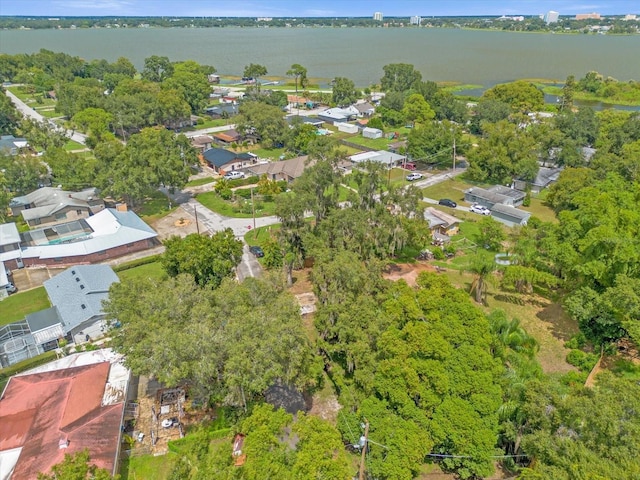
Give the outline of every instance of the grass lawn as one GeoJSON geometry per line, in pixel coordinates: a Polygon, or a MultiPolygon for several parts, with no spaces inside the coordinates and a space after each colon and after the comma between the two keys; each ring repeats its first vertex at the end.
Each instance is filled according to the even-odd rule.
{"type": "Polygon", "coordinates": [[[545,222],[557,223],[558,220],[554,211],[551,207],[546,204],[545,200],[547,191],[545,189],[540,195],[536,196],[532,194],[530,207],[521,206],[520,209],[530,212],[534,216],[545,222]]]}
{"type": "Polygon", "coordinates": [[[161,278],[166,274],[159,261],[146,264],[140,266],[117,272],[118,277],[122,280],[142,278],[161,278]]]}
{"type": "Polygon", "coordinates": [[[163,480],[167,479],[179,457],[175,454],[170,452],[165,455],[157,456],[147,455],[127,458],[123,458],[121,465],[121,480],[163,480]]]}
{"type": "MultiPolygon", "coordinates": [[[[569,318],[560,303],[535,295],[525,295],[502,291],[497,284],[490,286],[487,301],[488,305],[481,307],[488,313],[495,309],[503,309],[507,314],[508,318],[518,318],[525,329],[539,342],[540,348],[537,357],[545,373],[564,373],[577,370],[566,362],[566,356],[569,351],[563,344],[579,331],[577,323],[569,318]]],[[[454,285],[469,292],[473,279],[472,275],[449,267],[444,273],[454,285]]]]}
{"type": "Polygon", "coordinates": [[[187,182],[186,187],[194,187],[204,185],[215,182],[216,180],[215,178],[211,177],[202,177],[204,178],[200,178],[187,182]]]}
{"type": "Polygon", "coordinates": [[[38,287],[38,288],[16,293],[12,295],[0,302],[0,326],[24,319],[26,314],[33,313],[50,307],[51,306],[44,287],[38,287]]]}
{"type": "Polygon", "coordinates": [[[81,150],[87,148],[86,146],[72,140],[69,140],[64,146],[65,151],[81,150]]]}
{"type": "Polygon", "coordinates": [[[135,212],[148,223],[152,223],[174,211],[178,207],[173,205],[170,206],[170,202],[167,196],[159,191],[154,191],[153,194],[144,199],[143,205],[135,208],[135,212]]]}
{"type": "Polygon", "coordinates": [[[63,116],[60,112],[56,112],[55,109],[44,109],[36,108],[37,112],[43,116],[47,118],[58,118],[63,116]]]}
{"type": "Polygon", "coordinates": [[[258,156],[259,158],[264,159],[279,160],[280,156],[285,154],[285,149],[283,148],[265,149],[267,148],[257,148],[255,149],[250,149],[250,152],[258,156]]]}
{"type": "Polygon", "coordinates": [[[234,124],[233,119],[222,119],[224,118],[216,119],[211,119],[207,117],[201,117],[206,119],[202,123],[198,123],[195,127],[184,128],[183,131],[192,131],[209,128],[224,126],[234,124]]]}
{"type": "Polygon", "coordinates": [[[459,179],[459,177],[454,177],[453,179],[449,179],[427,188],[423,189],[423,194],[425,197],[435,199],[448,198],[458,203],[464,202],[464,191],[473,186],[459,179]]]}
{"type": "Polygon", "coordinates": [[[360,145],[377,150],[387,150],[389,144],[396,140],[388,140],[385,135],[381,138],[375,139],[371,139],[360,136],[354,136],[347,139],[349,142],[360,145]]]}
{"type": "MultiPolygon", "coordinates": [[[[244,207],[240,208],[230,201],[223,200],[216,192],[206,192],[196,196],[197,200],[212,211],[224,216],[234,218],[252,218],[251,204],[251,200],[238,199],[244,207]]],[[[275,202],[266,202],[262,200],[256,200],[255,205],[255,213],[256,217],[261,217],[274,215],[275,211],[275,202]]]]}

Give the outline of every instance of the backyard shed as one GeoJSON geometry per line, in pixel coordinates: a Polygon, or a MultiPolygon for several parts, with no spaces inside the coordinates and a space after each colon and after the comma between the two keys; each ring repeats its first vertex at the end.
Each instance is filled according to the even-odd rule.
{"type": "Polygon", "coordinates": [[[531,216],[531,213],[511,206],[500,204],[495,204],[491,209],[491,217],[500,222],[510,227],[518,225],[525,226],[528,220],[531,216]]]}
{"type": "Polygon", "coordinates": [[[383,134],[383,132],[379,129],[367,127],[362,130],[362,136],[366,138],[375,139],[382,138],[383,134]]]}
{"type": "Polygon", "coordinates": [[[350,133],[358,133],[359,130],[357,126],[358,125],[346,123],[338,123],[334,125],[338,128],[339,132],[350,133]]]}

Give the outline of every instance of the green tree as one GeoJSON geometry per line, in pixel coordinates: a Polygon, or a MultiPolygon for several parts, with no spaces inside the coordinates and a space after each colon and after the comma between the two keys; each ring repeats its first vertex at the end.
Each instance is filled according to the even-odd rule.
{"type": "Polygon", "coordinates": [[[544,93],[533,84],[524,80],[517,80],[519,81],[504,84],[500,84],[493,87],[484,92],[483,98],[491,99],[506,103],[510,105],[513,112],[520,112],[524,113],[541,110],[544,105],[544,93]]]}
{"type": "Polygon", "coordinates": [[[475,303],[486,304],[486,300],[489,284],[493,280],[492,276],[496,269],[495,261],[491,255],[479,251],[471,260],[471,262],[467,268],[467,271],[473,274],[474,278],[471,285],[470,293],[474,294],[475,303]]]}
{"type": "Polygon", "coordinates": [[[166,129],[148,128],[137,134],[131,136],[123,151],[113,163],[109,165],[104,175],[101,179],[103,190],[112,195],[127,198],[133,205],[143,199],[150,191],[162,186],[169,188],[182,188],[186,183],[190,174],[190,166],[198,162],[195,152],[184,135],[176,136],[166,129]]]}
{"type": "Polygon", "coordinates": [[[485,248],[495,251],[501,251],[502,247],[502,243],[506,238],[503,225],[489,216],[482,218],[478,223],[479,231],[476,240],[479,246],[485,248]]]}
{"type": "Polygon", "coordinates": [[[283,145],[289,134],[289,129],[288,125],[284,119],[282,110],[277,107],[254,101],[248,101],[241,104],[240,109],[240,114],[237,118],[236,124],[238,131],[247,134],[253,133],[258,135],[261,143],[264,148],[272,148],[283,145]]]}
{"type": "Polygon", "coordinates": [[[411,89],[417,84],[422,81],[422,76],[420,72],[416,70],[412,64],[397,63],[395,64],[388,64],[383,67],[384,74],[381,80],[381,89],[386,92],[394,91],[399,92],[404,92],[411,89]]]}
{"type": "Polygon", "coordinates": [[[11,135],[15,133],[19,124],[20,116],[10,99],[5,93],[4,89],[0,87],[0,135],[11,135]]]}
{"type": "Polygon", "coordinates": [[[164,241],[166,250],[161,260],[164,269],[172,278],[184,273],[191,274],[198,285],[203,286],[207,285],[217,289],[224,278],[231,277],[242,256],[242,242],[235,239],[232,229],[226,229],[210,236],[195,234],[188,235],[184,238],[174,236],[164,241]]]}
{"type": "Polygon", "coordinates": [[[402,111],[406,120],[415,126],[415,123],[423,124],[435,118],[435,113],[431,107],[421,94],[411,94],[405,101],[402,111]]]}
{"type": "Polygon", "coordinates": [[[153,82],[160,83],[167,79],[173,74],[174,68],[168,57],[153,55],[144,59],[144,68],[141,75],[143,79],[153,82]]]}
{"type": "Polygon", "coordinates": [[[174,64],[173,68],[173,73],[162,82],[162,87],[171,90],[179,91],[190,106],[192,114],[198,114],[206,107],[211,91],[206,75],[202,73],[200,65],[193,61],[187,61],[174,64]]]}
{"type": "Polygon", "coordinates": [[[266,67],[262,65],[250,63],[249,65],[245,66],[243,74],[244,77],[251,78],[255,79],[255,83],[258,93],[260,90],[260,80],[259,82],[260,77],[264,77],[268,72],[266,67]]]}
{"type": "Polygon", "coordinates": [[[359,93],[356,89],[353,81],[344,77],[335,77],[332,81],[332,102],[339,106],[344,106],[352,104],[358,99],[359,93]]]}
{"type": "Polygon", "coordinates": [[[90,463],[89,451],[85,449],[74,454],[65,454],[62,462],[52,466],[50,474],[44,473],[38,473],[38,480],[116,480],[120,478],[119,475],[113,478],[107,470],[98,468],[94,465],[90,463]]]}
{"type": "Polygon", "coordinates": [[[285,75],[294,77],[295,81],[295,86],[296,98],[298,95],[298,81],[300,81],[300,85],[303,89],[306,88],[308,82],[307,77],[307,69],[299,64],[292,64],[290,68],[285,75]]]}

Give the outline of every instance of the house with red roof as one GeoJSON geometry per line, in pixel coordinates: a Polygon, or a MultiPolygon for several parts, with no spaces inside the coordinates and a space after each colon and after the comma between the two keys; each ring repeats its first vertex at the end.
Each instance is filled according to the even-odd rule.
{"type": "Polygon", "coordinates": [[[49,473],[53,466],[63,461],[65,453],[72,454],[88,449],[92,464],[113,474],[117,472],[121,432],[129,373],[117,358],[105,359],[112,353],[106,350],[104,355],[97,355],[93,351],[89,357],[84,354],[68,357],[39,368],[35,373],[22,374],[11,378],[0,398],[0,480],[25,480],[36,479],[39,472],[49,473]]]}

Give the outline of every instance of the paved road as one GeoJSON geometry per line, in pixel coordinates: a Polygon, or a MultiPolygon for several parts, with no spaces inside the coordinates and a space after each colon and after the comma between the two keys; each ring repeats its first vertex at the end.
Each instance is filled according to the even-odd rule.
{"type": "Polygon", "coordinates": [[[11,92],[9,90],[5,90],[6,94],[11,100],[23,116],[30,118],[38,122],[46,125],[52,130],[63,133],[66,136],[80,144],[85,145],[87,136],[81,133],[65,129],[59,126],[54,122],[46,118],[31,107],[26,104],[11,92]]]}
{"type": "Polygon", "coordinates": [[[236,127],[235,123],[230,125],[215,127],[213,127],[186,132],[184,132],[184,135],[189,138],[207,134],[230,130],[236,127]]]}

